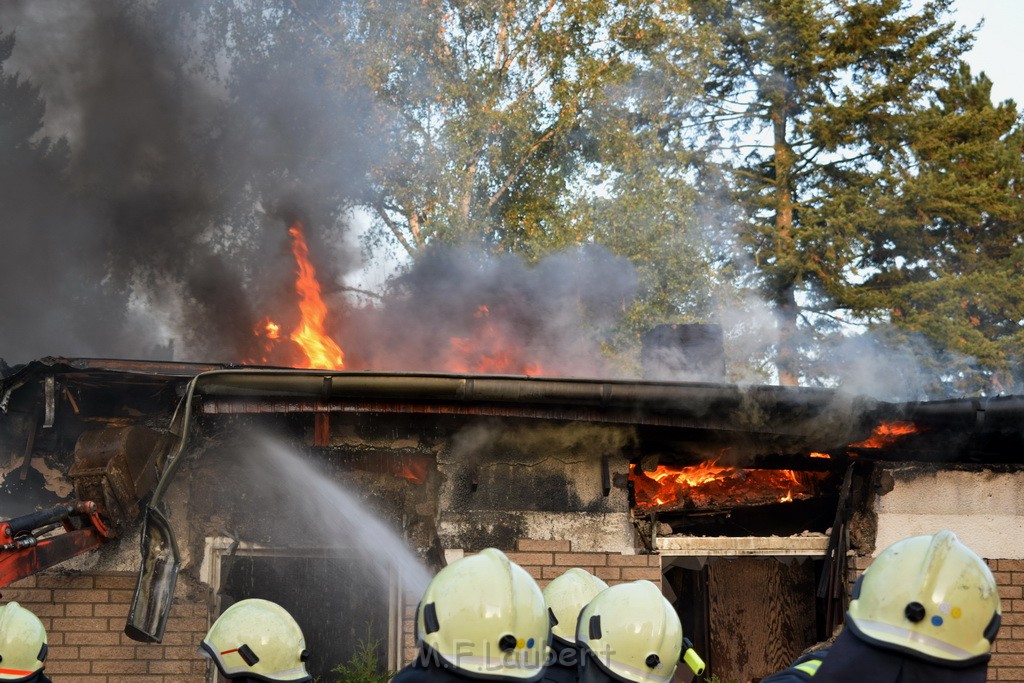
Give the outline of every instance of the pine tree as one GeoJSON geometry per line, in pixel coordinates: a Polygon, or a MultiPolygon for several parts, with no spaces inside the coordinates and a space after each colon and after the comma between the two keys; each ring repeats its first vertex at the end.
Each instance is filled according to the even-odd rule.
{"type": "Polygon", "coordinates": [[[749,276],[778,314],[781,339],[775,360],[781,384],[794,384],[800,381],[801,328],[817,328],[834,312],[836,292],[844,288],[858,258],[863,225],[879,219],[865,200],[893,157],[892,150],[905,144],[906,121],[927,109],[933,100],[933,84],[949,81],[957,72],[960,57],[969,45],[969,35],[947,20],[951,0],[931,0],[914,12],[906,0],[693,0],[694,21],[700,26],[718,26],[723,44],[695,113],[704,133],[699,143],[705,176],[725,175],[737,212],[736,230],[750,263],[749,276]]]}
{"type": "Polygon", "coordinates": [[[960,391],[1007,391],[1024,381],[1024,195],[1024,125],[1013,101],[992,105],[990,80],[983,74],[974,77],[965,63],[947,85],[936,92],[936,102],[908,122],[905,143],[895,149],[871,194],[874,212],[881,219],[863,224],[863,243],[856,267],[865,277],[842,286],[837,298],[852,311],[888,328],[887,334],[899,341],[918,334],[943,351],[933,370],[936,380],[960,391]]]}

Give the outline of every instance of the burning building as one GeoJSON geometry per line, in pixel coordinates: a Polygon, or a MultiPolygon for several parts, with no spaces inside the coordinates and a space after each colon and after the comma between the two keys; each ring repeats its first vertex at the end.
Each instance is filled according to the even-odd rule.
{"type": "Polygon", "coordinates": [[[1003,590],[1006,631],[996,644],[993,670],[1000,680],[1023,680],[1014,651],[1024,559],[1017,534],[1024,511],[1019,471],[1024,403],[1018,396],[899,404],[855,398],[830,390],[701,382],[660,382],[503,375],[307,370],[48,358],[19,367],[0,382],[1,516],[12,517],[76,498],[94,500],[105,510],[112,537],[78,558],[20,579],[2,592],[37,611],[50,631],[53,674],[111,681],[126,675],[178,681],[205,681],[210,672],[194,648],[213,619],[234,600],[254,596],[278,600],[298,616],[315,655],[309,666],[322,676],[351,657],[361,642],[376,643],[381,665],[396,669],[414,655],[411,623],[416,594],[431,571],[460,555],[491,546],[504,549],[543,584],[573,565],[583,567],[611,583],[646,578],[661,585],[712,672],[725,679],[755,680],[785,665],[807,645],[828,636],[843,618],[850,580],[876,552],[901,536],[950,527],[989,561],[1003,590]]]}

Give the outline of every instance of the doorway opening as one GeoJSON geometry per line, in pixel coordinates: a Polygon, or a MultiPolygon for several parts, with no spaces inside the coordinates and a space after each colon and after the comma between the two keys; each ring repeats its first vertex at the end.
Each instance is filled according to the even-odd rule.
{"type": "Polygon", "coordinates": [[[373,647],[379,671],[396,671],[400,666],[402,597],[397,572],[379,565],[367,553],[354,550],[270,548],[235,542],[227,538],[208,538],[203,578],[215,589],[215,601],[211,622],[237,601],[249,598],[261,598],[278,603],[294,617],[302,630],[310,657],[306,665],[313,678],[324,682],[335,680],[334,668],[349,663],[361,648],[373,647]]]}

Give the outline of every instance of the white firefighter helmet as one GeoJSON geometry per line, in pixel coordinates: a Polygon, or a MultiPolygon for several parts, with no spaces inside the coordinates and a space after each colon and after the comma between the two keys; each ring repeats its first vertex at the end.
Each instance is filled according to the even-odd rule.
{"type": "Polygon", "coordinates": [[[640,580],[610,587],[599,594],[584,608],[579,617],[576,640],[588,657],[585,666],[591,666],[595,661],[607,674],[624,683],[670,683],[682,653],[683,633],[678,615],[659,588],[649,581],[640,580]]]}
{"type": "Polygon", "coordinates": [[[428,585],[417,611],[417,638],[426,655],[440,657],[444,666],[459,670],[473,677],[507,679],[529,682],[542,677],[549,647],[549,623],[542,592],[532,577],[520,566],[512,562],[500,550],[489,548],[479,553],[462,558],[443,568],[428,585]]]}
{"type": "Polygon", "coordinates": [[[553,580],[543,591],[550,618],[552,637],[565,644],[574,644],[576,636],[576,624],[581,610],[599,593],[609,587],[606,582],[580,568],[571,568],[553,580]]]}
{"type": "Polygon", "coordinates": [[[302,632],[295,620],[283,607],[273,602],[261,599],[245,599],[230,606],[213,624],[200,646],[200,653],[212,659],[224,677],[229,679],[247,676],[264,681],[296,683],[312,680],[303,663],[309,658],[302,632]]]}
{"type": "Polygon", "coordinates": [[[879,554],[855,585],[848,612],[850,628],[861,639],[882,647],[906,652],[926,660],[964,665],[986,661],[1001,621],[1000,599],[994,577],[982,559],[958,540],[951,531],[941,531],[937,534],[911,537],[897,542],[879,554]]]}
{"type": "Polygon", "coordinates": [[[23,681],[33,677],[44,668],[47,651],[47,635],[43,624],[35,614],[13,601],[0,607],[0,681],[8,682],[23,681]]]}

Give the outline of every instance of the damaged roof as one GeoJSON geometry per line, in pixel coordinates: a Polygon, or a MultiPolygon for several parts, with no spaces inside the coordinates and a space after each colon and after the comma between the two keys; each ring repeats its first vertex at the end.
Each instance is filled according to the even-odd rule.
{"type": "Polygon", "coordinates": [[[1024,450],[1024,395],[914,402],[885,402],[823,388],[496,375],[303,370],[176,362],[67,358],[43,358],[9,370],[0,380],[0,442],[24,430],[27,418],[51,427],[60,415],[86,429],[90,421],[137,421],[164,428],[190,381],[201,378],[195,389],[198,412],[212,420],[221,415],[284,413],[340,415],[400,414],[432,421],[440,418],[578,422],[618,425],[635,429],[640,439],[635,457],[649,452],[678,459],[701,459],[727,448],[765,462],[748,464],[765,467],[778,458],[805,458],[812,452],[873,457],[878,459],[978,463],[1018,463],[1024,450]],[[899,438],[879,447],[861,446],[881,423],[911,423],[912,429],[899,438]]]}

